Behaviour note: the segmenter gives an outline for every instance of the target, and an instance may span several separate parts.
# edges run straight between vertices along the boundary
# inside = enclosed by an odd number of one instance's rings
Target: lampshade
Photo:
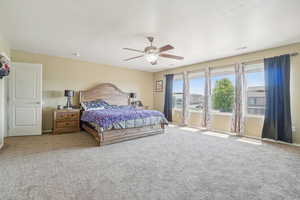
[[[129,97],[132,98],[136,98],[136,93],[129,93]]]
[[[66,97],[73,97],[74,95],[74,90],[65,90],[64,95]]]

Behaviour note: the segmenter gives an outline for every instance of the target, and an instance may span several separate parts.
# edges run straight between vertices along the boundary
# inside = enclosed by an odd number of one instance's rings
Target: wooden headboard
[[[128,105],[129,103],[129,94],[122,91],[114,85],[110,83],[102,83],[88,90],[82,91],[80,91],[79,98],[79,102],[86,102],[95,100],[100,99],[102,99],[108,103],[112,105]]]

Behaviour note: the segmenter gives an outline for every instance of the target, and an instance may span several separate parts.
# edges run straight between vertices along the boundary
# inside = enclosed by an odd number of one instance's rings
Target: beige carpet
[[[252,199],[274,200],[279,199],[300,199],[300,148],[258,142],[220,134],[196,132],[192,129],[168,128],[168,133],[101,147],[97,147],[95,141],[89,135],[82,133],[58,135],[54,136],[50,135],[7,138],[5,146],[0,152],[0,200],[63,200],[67,199],[78,200],[110,200],[159,199],[163,200],[218,199],[222,200],[235,199],[239,200]]]

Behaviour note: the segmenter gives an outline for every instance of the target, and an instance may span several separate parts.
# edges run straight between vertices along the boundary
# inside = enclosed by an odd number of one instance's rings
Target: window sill
[[[172,109],[172,111],[177,111],[178,113],[178,111],[182,112],[182,109],[177,108],[173,108],[175,109]]]
[[[188,110],[188,112],[195,113],[204,114],[204,112],[202,111]]]
[[[262,115],[257,115],[247,114],[246,113],[245,118],[257,118],[264,119],[264,116]]]
[[[211,115],[217,115],[228,116],[232,116],[232,113],[227,113],[215,112],[211,112]]]

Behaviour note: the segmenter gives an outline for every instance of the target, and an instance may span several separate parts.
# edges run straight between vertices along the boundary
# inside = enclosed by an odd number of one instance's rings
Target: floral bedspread
[[[107,129],[113,125],[121,122],[139,119],[148,119],[153,117],[157,118],[161,118],[160,123],[164,123],[167,124],[168,122],[162,113],[158,111],[152,110],[144,110],[135,108],[131,106],[114,106],[106,109],[98,110],[85,111],[82,113],[81,120],[85,122],[96,124],[104,129]]]

